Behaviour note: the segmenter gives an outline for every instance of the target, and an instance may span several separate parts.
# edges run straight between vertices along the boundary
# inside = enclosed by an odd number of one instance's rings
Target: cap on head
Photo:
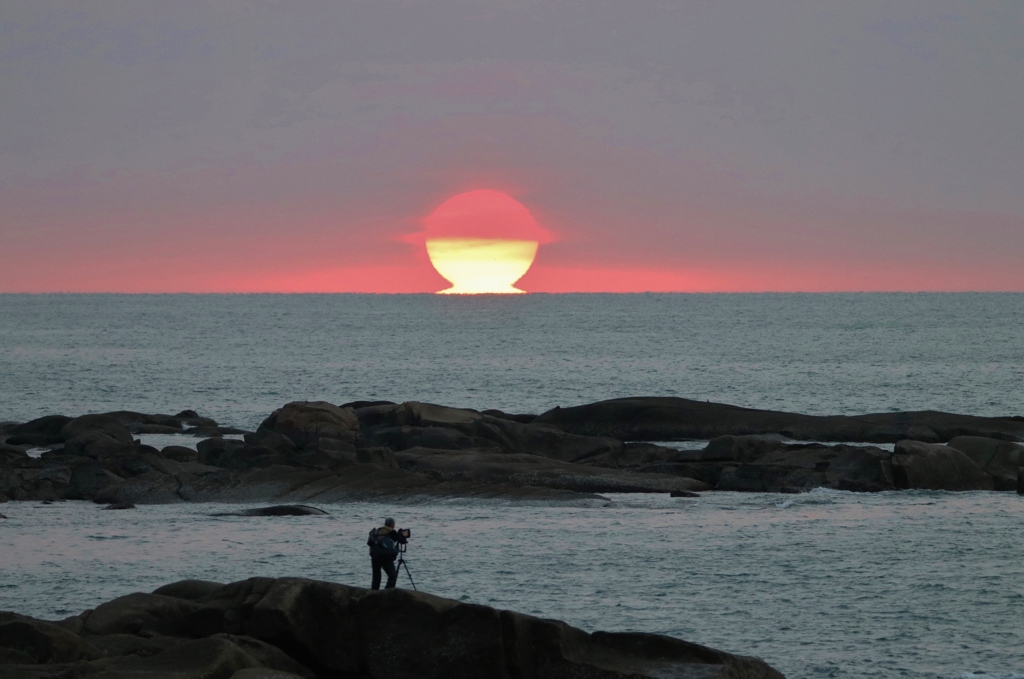
[[[395,525],[395,521],[394,519],[389,517],[385,519],[384,524],[387,527],[392,527],[392,529]]]

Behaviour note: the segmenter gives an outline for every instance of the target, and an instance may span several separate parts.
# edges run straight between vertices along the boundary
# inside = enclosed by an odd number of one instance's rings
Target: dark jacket
[[[406,544],[407,540],[396,530],[387,526],[383,526],[370,530],[366,545],[370,548],[372,556],[372,549],[378,539],[387,536],[399,544]]]

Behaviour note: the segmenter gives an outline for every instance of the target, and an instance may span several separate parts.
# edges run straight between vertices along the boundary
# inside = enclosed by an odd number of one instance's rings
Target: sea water
[[[588,630],[639,631],[667,634],[740,654],[760,656],[792,679],[894,677],[961,679],[969,672],[1007,678],[1024,676],[1024,497],[1005,493],[896,492],[860,494],[821,490],[801,495],[710,493],[694,500],[647,495],[614,495],[611,500],[553,504],[458,500],[322,505],[329,517],[215,517],[239,506],[208,504],[144,506],[128,511],[107,511],[89,503],[9,503],[0,507],[9,520],[0,522],[0,607],[47,618],[63,618],[124,594],[187,578],[229,582],[254,576],[300,576],[368,587],[370,575],[365,536],[387,514],[412,531],[408,565],[398,583],[450,598],[559,619]]]
[[[1024,499],[1014,494],[901,492],[870,495],[817,491],[800,496],[712,493],[697,499],[614,495],[611,502],[512,504],[466,500],[326,505],[330,517],[252,518],[210,516],[224,505],[147,506],[130,512],[107,512],[87,503],[8,503],[0,511],[0,608],[46,617],[67,616],[116,596],[187,577],[227,581],[258,575],[297,575],[355,584],[369,581],[364,534],[387,513],[415,531],[409,569],[421,588],[441,595],[565,620],[586,629],[662,632],[738,653],[761,656],[791,677],[1024,677]],[[172,413],[188,406],[230,425],[253,428],[273,409],[291,400],[419,400],[459,406],[529,412],[630,395],[675,395],[755,407],[823,414],[929,409],[985,415],[1024,415],[1024,294],[838,295],[605,295],[504,297],[215,295],[210,296],[0,295],[0,421],[120,409]]]

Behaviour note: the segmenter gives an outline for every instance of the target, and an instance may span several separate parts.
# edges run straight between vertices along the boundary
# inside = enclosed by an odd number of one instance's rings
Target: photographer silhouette
[[[394,518],[386,518],[383,526],[370,530],[367,542],[371,559],[372,571],[372,580],[371,589],[380,590],[381,571],[387,572],[388,577],[385,589],[395,588],[398,573],[394,563],[400,552],[400,545],[405,545],[411,533],[408,529],[396,530]]]

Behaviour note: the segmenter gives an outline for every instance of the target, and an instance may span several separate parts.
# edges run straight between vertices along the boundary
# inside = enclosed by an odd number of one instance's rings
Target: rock
[[[1016,490],[1018,495],[1024,495],[1024,466],[1018,470],[1017,477],[1017,486]]]
[[[643,441],[709,439],[724,435],[757,435],[774,434],[797,440],[822,441],[895,442],[906,438],[932,442],[947,441],[955,436],[970,435],[1011,440],[1024,440],[1024,418],[986,418],[929,411],[869,414],[854,417],[840,416],[816,416],[742,408],[736,406],[670,397],[633,397],[606,401],[568,408],[557,408],[540,415],[534,423],[554,426],[567,432],[588,436],[609,436],[622,440]]]
[[[259,467],[267,467],[277,464],[287,463],[288,457],[275,450],[258,446],[254,446],[238,440],[218,438],[210,438],[199,442],[197,446],[198,460],[203,464],[224,468],[238,470],[244,470]]]
[[[244,435],[250,433],[246,430],[238,428],[221,426],[196,426],[184,430],[182,433],[199,438],[207,438],[220,437],[232,435]]]
[[[100,605],[85,617],[83,630],[86,635],[128,634],[139,635],[164,635],[186,637],[191,637],[191,616],[201,607],[197,604],[183,599],[155,594],[133,593],[118,598]]]
[[[194,462],[198,461],[198,454],[197,450],[182,446],[167,446],[160,451],[162,456],[167,459],[182,462]]]
[[[394,454],[403,469],[428,473],[435,479],[447,481],[470,481],[483,484],[534,486],[585,493],[646,492],[663,493],[682,488],[689,490],[710,490],[709,486],[696,480],[590,467],[562,462],[537,455],[503,453],[490,450],[439,451],[431,449],[416,448]]]
[[[683,490],[672,490],[669,497],[697,498],[701,497],[699,493]]]
[[[11,426],[5,430],[8,437],[7,443],[13,445],[19,445],[23,443],[27,445],[47,445],[64,441],[61,432],[62,428],[71,421],[70,417],[59,415],[45,416],[22,424]]]
[[[495,447],[507,453],[521,453],[544,456],[568,462],[581,462],[615,456],[621,453],[624,444],[616,439],[573,435],[550,426],[530,425],[486,415],[472,410],[449,408],[429,403],[408,402],[395,406],[379,406],[361,409],[355,414],[360,418],[363,442],[368,446],[385,445],[395,450],[418,447],[448,450]]]
[[[828,487],[840,490],[860,492],[878,492],[895,488],[890,460],[892,454],[878,448],[850,446],[836,446],[831,449],[839,453],[833,458],[825,471],[825,479]]]
[[[115,419],[134,433],[147,433],[140,430],[144,427],[163,427],[172,430],[168,433],[181,433],[182,427],[181,419],[175,416],[163,414],[148,414],[132,411],[113,411],[115,412],[104,413],[103,416]],[[155,431],[152,433],[163,433]]]
[[[182,434],[183,432],[180,421],[177,427],[174,427],[165,425],[151,424],[143,424],[136,427],[132,427],[131,431],[136,434]]]
[[[392,406],[397,404],[393,402],[382,400],[378,400],[374,401],[356,401],[343,404],[338,407],[347,408],[355,411],[363,408],[367,408],[379,406]]]
[[[699,457],[701,461],[724,461],[747,462],[761,457],[785,445],[780,440],[761,436],[748,435],[744,436],[724,435],[710,440],[706,448],[701,451]]]
[[[993,477],[994,489],[998,491],[1015,491],[1017,471],[1024,463],[1024,446],[1011,442],[983,437],[961,436],[951,439],[947,445],[958,450],[966,455],[982,469]]]
[[[90,660],[100,657],[99,651],[80,637],[58,625],[8,612],[0,612],[0,648],[14,650],[30,658],[32,663],[65,663],[83,660]]]
[[[303,448],[323,437],[353,442],[359,429],[359,420],[351,409],[341,408],[326,402],[292,402],[275,411],[262,422],[257,431],[268,430],[282,435],[292,440],[297,448]]]
[[[99,463],[89,460],[71,467],[71,476],[64,495],[64,499],[79,500],[91,500],[102,490],[112,485],[123,483],[124,479],[102,467]]]
[[[255,517],[278,516],[323,516],[328,515],[328,512],[306,505],[275,505],[277,506],[247,509],[234,512],[215,513],[211,516],[240,516]]]
[[[223,588],[225,584],[210,581],[196,580],[185,580],[165,585],[153,591],[153,594],[171,597],[193,601],[209,597],[219,590]]]
[[[64,441],[69,441],[83,436],[101,434],[116,442],[132,445],[134,441],[130,430],[117,418],[110,415],[96,414],[98,415],[84,415],[73,419],[64,425],[61,430],[61,435]]]
[[[154,469],[143,474],[127,479],[124,483],[111,485],[99,491],[91,500],[96,504],[117,504],[121,503],[142,504],[166,504],[182,502],[189,499],[181,493],[183,480]]]
[[[122,510],[135,509],[136,505],[126,502],[121,502],[117,503],[111,503],[101,509],[105,510]]]
[[[69,440],[65,443],[62,454],[88,457],[96,459],[100,458],[126,454],[130,455],[135,451],[136,445],[128,434],[128,443],[117,439],[102,431],[85,432]]]
[[[501,677],[573,677],[577,679],[640,679],[644,677],[693,677],[781,679],[780,675],[760,660],[736,656],[666,636],[637,633],[587,633],[560,622],[399,589],[376,593],[348,586],[293,578],[257,578],[228,585],[202,602],[203,607],[195,616],[194,634],[205,636],[226,632],[245,635],[286,650],[290,656],[320,676],[354,676],[402,679]]]
[[[362,441],[366,446],[383,446],[395,451],[418,447],[448,450],[456,450],[491,447],[499,448],[498,444],[483,438],[474,437],[463,433],[455,429],[442,427],[385,426],[374,428],[363,434]]]
[[[386,448],[361,448],[356,451],[356,459],[359,464],[372,464],[394,469],[399,468],[399,463],[393,452]]]
[[[955,491],[972,490],[992,490],[994,486],[993,479],[967,456],[958,450],[949,446],[905,440],[897,443],[891,461],[892,473],[895,487],[901,489],[951,490]]]
[[[288,457],[293,456],[299,451],[294,442],[288,437],[269,429],[258,429],[257,432],[245,433],[244,440],[246,444],[272,449]]]
[[[0,489],[7,498],[18,501],[53,501],[63,499],[68,485],[71,479],[71,470],[67,465],[54,464],[41,460],[30,460],[22,466],[0,470]]]
[[[500,410],[494,409],[489,409],[482,411],[482,414],[523,424],[532,424],[538,416],[535,414],[514,414],[506,413]]]

